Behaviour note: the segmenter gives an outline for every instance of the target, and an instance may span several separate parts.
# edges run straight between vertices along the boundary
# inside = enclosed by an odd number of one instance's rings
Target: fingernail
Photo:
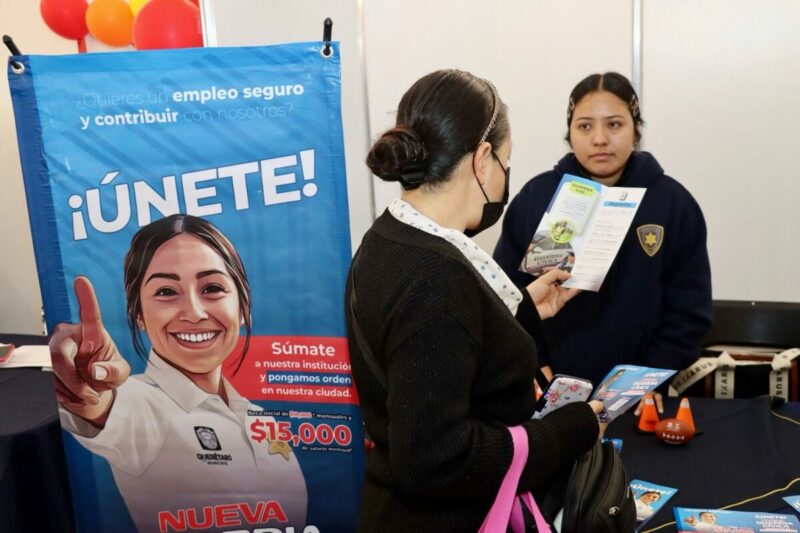
[[[65,357],[70,358],[70,359],[75,357],[77,353],[78,349],[78,345],[76,344],[74,340],[70,339],[64,342],[61,347],[63,353]]]
[[[101,381],[105,380],[108,376],[108,371],[104,367],[97,365],[93,365],[93,378],[96,380]]]

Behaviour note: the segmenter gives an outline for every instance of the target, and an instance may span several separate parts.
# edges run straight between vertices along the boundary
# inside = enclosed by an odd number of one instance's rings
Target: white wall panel
[[[788,0],[643,0],[643,116],[647,122],[643,146],[654,153],[668,173],[685,185],[699,201],[707,220],[715,299],[727,299],[800,302],[800,283],[796,282],[800,255],[800,219],[798,213],[800,125],[800,2]]]
[[[373,137],[393,125],[397,106],[404,91],[421,76],[440,68],[459,68],[491,80],[509,107],[513,140],[511,197],[533,176],[552,167],[569,149],[563,137],[566,132],[566,112],[569,93],[578,81],[590,73],[615,70],[627,76],[631,76],[631,2],[627,0],[599,2],[588,0],[504,0],[498,3],[479,0],[368,0],[365,4],[367,77],[370,102],[369,116]],[[399,185],[381,182],[376,189],[376,208],[379,213],[399,192]],[[492,251],[500,232],[499,223],[475,239],[487,250]]]

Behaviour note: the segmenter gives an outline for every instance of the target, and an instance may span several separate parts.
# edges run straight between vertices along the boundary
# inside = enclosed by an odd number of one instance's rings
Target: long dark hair
[[[633,120],[634,125],[635,143],[638,147],[641,137],[640,126],[644,125],[639,106],[639,99],[630,81],[624,76],[615,72],[607,72],[602,74],[592,74],[580,81],[573,89],[570,96],[567,114],[567,123],[568,129],[565,138],[571,145],[570,131],[574,108],[589,93],[600,91],[606,91],[612,93],[626,104]]]
[[[451,69],[436,71],[421,78],[408,89],[400,101],[395,127],[383,133],[370,150],[366,162],[374,174],[387,181],[399,181],[405,190],[414,189],[423,184],[433,184],[445,182],[464,155],[475,150],[482,141],[487,141],[496,149],[509,135],[507,108],[491,83],[468,72]]]
[[[212,224],[201,218],[184,214],[175,214],[153,222],[141,228],[134,236],[124,260],[124,281],[127,303],[128,324],[136,351],[141,357],[146,357],[146,352],[136,320],[142,313],[140,293],[145,274],[154,255],[161,245],[178,235],[185,234],[193,236],[199,239],[215,251],[222,259],[228,273],[236,286],[239,297],[239,309],[244,321],[246,335],[243,349],[234,372],[238,372],[249,347],[251,332],[251,301],[249,285],[243,263],[231,242]]]

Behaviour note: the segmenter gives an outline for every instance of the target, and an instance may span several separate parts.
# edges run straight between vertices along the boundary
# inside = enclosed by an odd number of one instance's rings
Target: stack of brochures
[[[738,533],[800,533],[800,521],[794,516],[790,515],[755,512],[731,511],[727,510],[686,508],[676,507],[674,510],[676,522],[676,527],[679,533],[700,531],[701,532]]]

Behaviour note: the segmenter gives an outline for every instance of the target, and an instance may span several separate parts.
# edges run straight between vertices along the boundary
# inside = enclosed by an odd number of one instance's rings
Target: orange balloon
[[[132,32],[134,17],[129,5],[123,0],[93,0],[86,12],[86,23],[90,33],[97,40],[111,46],[122,46],[129,45],[132,41]]]

